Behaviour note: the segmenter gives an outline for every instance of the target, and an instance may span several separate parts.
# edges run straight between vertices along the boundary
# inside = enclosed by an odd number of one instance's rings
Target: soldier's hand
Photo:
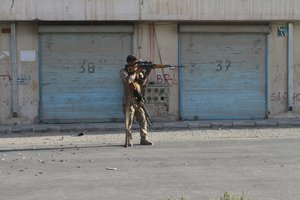
[[[135,74],[137,73],[134,73],[129,76],[129,81],[130,83],[134,81],[137,75]]]

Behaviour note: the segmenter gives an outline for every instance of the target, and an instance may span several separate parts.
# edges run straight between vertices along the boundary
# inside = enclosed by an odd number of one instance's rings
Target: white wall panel
[[[26,0],[1,0],[0,9],[0,20],[90,20],[166,20],[208,21],[213,20],[232,20],[236,21],[247,20],[300,20],[300,7],[299,0],[180,0],[91,0]]]

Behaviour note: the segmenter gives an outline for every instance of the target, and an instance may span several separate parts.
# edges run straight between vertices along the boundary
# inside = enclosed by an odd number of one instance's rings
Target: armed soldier
[[[125,130],[126,134],[125,143],[125,147],[133,145],[132,140],[132,127],[134,116],[139,124],[140,132],[140,138],[141,136],[140,143],[142,145],[152,145],[153,143],[148,140],[148,134],[147,119],[146,115],[147,111],[145,108],[143,94],[144,96],[145,87],[147,80],[147,78],[150,73],[152,69],[150,68],[143,70],[138,70],[137,59],[134,55],[130,55],[126,58],[127,63],[124,70],[123,68],[120,72],[120,76],[124,84],[123,111],[125,115]]]

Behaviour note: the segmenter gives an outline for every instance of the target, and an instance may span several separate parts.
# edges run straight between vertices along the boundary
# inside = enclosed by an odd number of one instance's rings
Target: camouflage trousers
[[[147,139],[148,132],[147,131],[147,123],[145,113],[143,109],[137,105],[132,105],[134,106],[125,106],[124,110],[125,118],[125,131],[127,135],[128,133],[129,139],[132,139],[132,127],[134,119],[134,116],[139,125],[140,131],[140,135],[141,139]]]

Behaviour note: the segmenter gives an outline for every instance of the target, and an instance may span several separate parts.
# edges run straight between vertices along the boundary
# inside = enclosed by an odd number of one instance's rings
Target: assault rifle
[[[136,65],[127,65],[126,68],[127,66],[127,71],[130,73],[132,73],[136,71],[143,70],[147,70],[151,71],[152,69],[163,68],[169,68],[170,70],[174,70],[179,67],[185,67],[183,66],[178,66],[166,64],[156,64],[152,62],[144,61],[139,61],[134,64]],[[138,67],[138,69],[137,70],[134,68]]]

